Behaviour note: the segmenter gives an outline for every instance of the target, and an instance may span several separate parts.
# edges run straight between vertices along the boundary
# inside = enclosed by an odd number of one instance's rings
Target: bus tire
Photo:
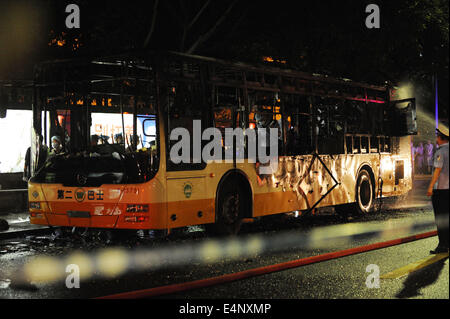
[[[210,231],[215,235],[224,236],[236,235],[241,229],[244,204],[244,192],[234,184],[234,187],[225,187],[220,191],[216,211],[216,222],[208,227]]]
[[[375,187],[373,181],[369,172],[365,167],[359,172],[356,184],[356,209],[358,213],[365,214],[372,212],[374,208],[375,198]]]

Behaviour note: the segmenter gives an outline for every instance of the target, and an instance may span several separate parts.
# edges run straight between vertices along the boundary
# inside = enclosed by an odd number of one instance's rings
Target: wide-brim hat
[[[439,123],[437,128],[436,129],[436,133],[439,134],[443,135],[447,137],[449,137],[449,128],[443,124],[441,123]]]

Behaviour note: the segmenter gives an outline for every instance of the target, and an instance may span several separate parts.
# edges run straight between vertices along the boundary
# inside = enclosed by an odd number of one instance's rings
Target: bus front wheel
[[[373,180],[368,170],[364,168],[359,172],[356,182],[355,193],[355,202],[341,205],[335,206],[335,212],[344,217],[355,214],[366,214],[372,212],[374,208],[375,191]]]
[[[244,196],[242,191],[237,187],[233,189],[227,188],[223,189],[219,195],[216,211],[216,220],[215,224],[210,225],[209,228],[212,233],[219,236],[236,235],[239,231],[241,227],[242,223],[242,212],[244,201]]]

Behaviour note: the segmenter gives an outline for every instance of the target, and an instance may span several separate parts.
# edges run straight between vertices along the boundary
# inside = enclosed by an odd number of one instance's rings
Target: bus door
[[[166,186],[168,229],[173,228],[204,223],[205,212],[208,208],[209,204],[205,201],[206,191],[206,176],[204,172],[206,164],[193,154],[199,151],[197,149],[201,144],[201,137],[197,136],[201,133],[201,127],[197,125],[199,122],[192,122],[198,118],[177,114],[170,118],[169,127],[169,135],[166,152],[167,156],[166,163],[167,168],[166,179]],[[183,147],[175,154],[174,149],[183,142],[183,136],[178,136],[179,140],[170,140],[172,130],[180,129],[188,134],[190,140],[186,142],[188,147],[183,149]],[[187,158],[184,158],[184,152],[187,152]],[[173,157],[174,154],[182,158]]]
[[[167,113],[166,134],[166,190],[168,229],[189,225],[202,224],[214,220],[212,211],[213,201],[207,199],[206,180],[206,174],[204,170],[206,166],[201,157],[202,145],[202,132],[205,126],[206,113],[200,100],[201,90],[195,82],[172,82],[164,89],[165,100]]]

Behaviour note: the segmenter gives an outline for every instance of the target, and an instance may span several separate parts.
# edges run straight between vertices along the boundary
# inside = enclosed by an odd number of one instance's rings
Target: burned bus
[[[64,151],[50,156],[45,166],[35,172],[29,182],[30,220],[33,224],[110,229],[156,229],[165,230],[194,225],[205,225],[219,233],[236,234],[245,219],[296,211],[305,212],[321,207],[332,206],[338,211],[350,209],[369,214],[378,199],[406,194],[412,187],[411,136],[417,133],[414,97],[397,100],[395,86],[373,85],[327,76],[265,66],[258,66],[172,52],[142,52],[108,57],[46,62],[36,66],[34,87],[33,122],[35,135],[43,134],[45,143],[51,148],[50,137],[59,135]],[[216,151],[225,154],[230,147],[232,158],[209,160],[192,156],[196,147],[202,149],[209,141],[202,138],[195,147],[195,139],[188,146],[190,161],[178,161],[171,156],[171,151],[178,142],[171,134],[176,128],[196,136],[195,122],[220,134],[233,129],[235,140],[230,144],[221,143],[221,149]],[[250,157],[249,133],[258,129],[276,129],[276,169],[269,174],[261,169],[267,166],[257,154],[256,159]]]

